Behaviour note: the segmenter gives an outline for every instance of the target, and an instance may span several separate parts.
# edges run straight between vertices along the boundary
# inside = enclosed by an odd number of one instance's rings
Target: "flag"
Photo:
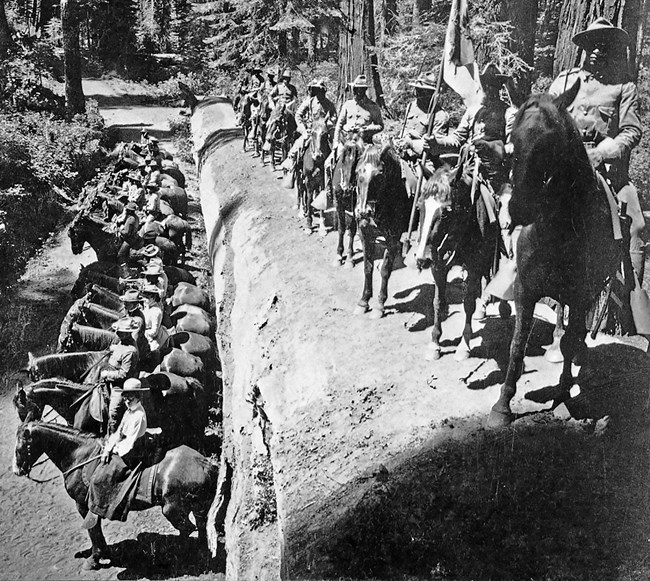
[[[453,0],[445,40],[443,64],[443,79],[448,86],[462,97],[467,108],[476,107],[481,103],[483,94],[480,82],[478,67],[475,61],[473,47],[469,32],[469,22],[467,10],[467,0]]]

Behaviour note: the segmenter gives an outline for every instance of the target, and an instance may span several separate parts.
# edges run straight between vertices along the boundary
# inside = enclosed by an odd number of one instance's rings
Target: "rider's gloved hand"
[[[428,152],[437,144],[437,140],[435,136],[435,135],[426,134],[422,136],[423,144],[423,150]]]
[[[103,450],[101,457],[101,462],[107,464],[110,460],[110,459],[112,451],[107,447]]]
[[[587,151],[589,159],[591,163],[592,167],[597,168],[603,164],[604,160],[603,154],[599,150],[598,148],[592,148]]]

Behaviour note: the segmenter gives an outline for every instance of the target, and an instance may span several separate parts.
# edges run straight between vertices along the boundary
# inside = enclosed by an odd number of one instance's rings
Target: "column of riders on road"
[[[419,173],[423,173],[425,180],[444,164],[454,166],[453,176],[468,183],[478,181],[477,195],[483,195],[491,221],[499,219],[503,235],[503,252],[512,259],[516,248],[516,232],[511,236],[506,204],[511,192],[509,180],[510,163],[513,150],[510,134],[517,111],[510,98],[508,87],[511,79],[493,63],[488,63],[481,71],[480,78],[483,94],[480,106],[467,109],[457,127],[450,130],[449,115],[440,107],[430,111],[437,85],[438,70],[421,74],[409,84],[415,91],[415,99],[408,107],[400,135],[391,141],[402,159],[402,176],[410,196],[415,196]],[[574,100],[568,109],[579,130],[593,167],[619,203],[624,202],[629,220],[630,259],[637,278],[643,279],[644,245],[641,237],[645,224],[636,188],[629,179],[630,153],[641,139],[642,129],[637,107],[637,88],[628,73],[627,62],[628,33],[599,17],[583,31],[574,36],[573,41],[584,53],[581,66],[561,72],[548,91],[556,97],[579,81],[580,87]],[[369,85],[365,76],[360,75],[348,84],[353,97],[344,102],[338,111],[327,96],[327,87],[322,79],[313,79],[308,86],[308,96],[300,103],[288,69],[280,72],[269,68],[265,80],[260,69],[251,68],[247,79],[241,83],[235,98],[235,108],[245,99],[260,104],[267,93],[272,111],[266,126],[272,125],[280,110],[287,109],[296,115],[297,137],[281,166],[285,172],[295,172],[306,149],[314,121],[324,120],[330,133],[332,151],[325,163],[325,188],[331,190],[332,172],[347,140],[358,140],[369,146],[377,134],[385,129],[380,106],[368,96]],[[425,163],[418,162],[425,151]],[[514,268],[507,276],[514,278]],[[429,130],[430,115],[434,118]]]

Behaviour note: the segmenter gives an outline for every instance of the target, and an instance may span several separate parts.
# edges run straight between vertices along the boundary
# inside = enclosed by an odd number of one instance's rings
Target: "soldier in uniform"
[[[359,75],[355,80],[349,83],[354,97],[344,102],[340,110],[335,128],[333,142],[333,151],[326,163],[327,173],[332,174],[334,166],[346,140],[357,134],[365,143],[372,143],[373,136],[384,129],[384,123],[379,105],[370,99],[367,95],[368,84],[365,75]]]
[[[282,73],[279,81],[271,91],[269,95],[271,106],[274,110],[283,105],[293,113],[297,104],[298,93],[296,87],[291,82],[291,72],[289,69],[285,69]]]
[[[296,113],[297,130],[301,135],[294,143],[281,167],[287,171],[292,172],[295,168],[296,162],[299,158],[308,139],[314,121],[321,119],[326,123],[328,129],[333,129],[336,118],[336,110],[335,106],[326,96],[326,87],[324,81],[319,79],[315,79],[308,85],[309,95],[301,104]]]
[[[118,217],[116,221],[119,228],[118,235],[122,242],[117,257],[119,263],[125,269],[129,258],[130,248],[138,243],[138,236],[139,220],[136,214],[137,206],[134,202],[129,202],[125,205],[123,214]]]
[[[643,276],[644,246],[641,236],[645,223],[639,202],[637,189],[629,180],[629,163],[631,151],[641,140],[642,128],[637,109],[637,87],[629,76],[626,53],[629,37],[623,29],[615,27],[606,19],[598,18],[584,31],[577,34],[571,40],[586,52],[581,67],[562,72],[550,87],[549,94],[559,95],[572,87],[578,79],[581,84],[574,101],[568,108],[580,131],[592,164],[606,179],[619,200],[627,203],[627,214],[631,219],[630,238],[630,253],[633,267],[639,279]]]
[[[277,70],[271,67],[266,70],[267,78],[264,83],[264,89],[267,95],[270,95],[273,90],[277,85],[276,76]]]

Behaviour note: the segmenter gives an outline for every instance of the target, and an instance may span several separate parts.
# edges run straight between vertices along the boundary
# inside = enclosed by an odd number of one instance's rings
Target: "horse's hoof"
[[[369,318],[372,320],[378,320],[384,317],[384,310],[378,309],[373,309],[370,313]]]
[[[562,363],[564,359],[560,348],[552,346],[545,352],[544,358],[548,361],[552,363]]]
[[[346,270],[350,270],[353,269],[354,265],[354,263],[352,259],[347,259],[343,265]]]
[[[356,305],[353,311],[354,316],[355,315],[363,315],[367,313],[370,310],[368,306]]]
[[[304,228],[303,226],[303,232],[304,230],[305,234],[310,235],[313,233],[312,229],[309,227],[305,226]]]
[[[489,416],[487,423],[487,427],[491,429],[495,429],[507,427],[512,423],[513,417],[511,412],[507,412],[499,411],[492,409]]]
[[[336,259],[332,261],[332,266],[336,267],[340,267],[343,263],[344,264],[342,256],[337,256],[337,258]]]
[[[499,304],[498,311],[501,318],[502,319],[509,319],[512,313],[512,309],[508,301],[501,301]]]
[[[470,353],[469,349],[463,348],[457,348],[454,355],[454,360],[458,362],[464,361],[470,358]]]
[[[320,237],[324,237],[327,236],[328,232],[328,230],[324,227],[319,227],[318,232],[318,233]]]
[[[89,571],[98,570],[102,567],[98,559],[92,556],[85,560],[82,566],[82,570]]]
[[[441,350],[439,345],[430,344],[426,349],[425,353],[425,357],[424,357],[426,361],[435,361],[441,359]]]

